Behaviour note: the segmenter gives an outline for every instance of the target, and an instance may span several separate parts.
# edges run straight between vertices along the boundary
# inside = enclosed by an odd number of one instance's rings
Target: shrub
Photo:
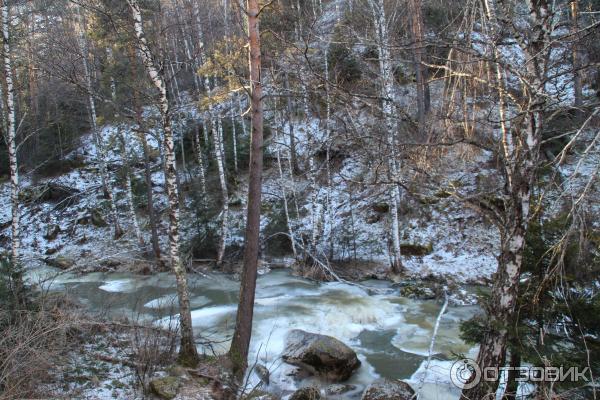
[[[14,292],[16,275],[21,272],[4,259],[0,264],[2,269],[0,284],[0,400],[9,399],[39,397],[45,393],[40,393],[43,381],[50,377],[51,370],[67,347],[73,328],[80,324],[63,296],[34,294],[28,287],[22,287],[19,299],[15,299]]]

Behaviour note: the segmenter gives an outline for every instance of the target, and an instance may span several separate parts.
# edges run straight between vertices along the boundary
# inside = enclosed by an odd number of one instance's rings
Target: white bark
[[[217,263],[222,263],[224,255],[228,230],[227,221],[228,223],[229,202],[229,198],[225,170],[225,164],[223,144],[223,133],[222,120],[219,115],[217,118],[217,127],[213,131],[214,150],[217,163],[223,203],[221,217],[221,232],[217,257]]]
[[[181,344],[179,352],[181,358],[185,357],[186,361],[197,362],[197,351],[194,342],[186,272],[181,262],[179,252],[180,241],[179,236],[179,205],[177,185],[177,177],[173,135],[170,117],[170,109],[165,82],[155,63],[144,33],[141,11],[137,0],[127,0],[132,13],[135,33],[143,62],[149,76],[159,95],[159,105],[164,133],[165,173],[165,178],[169,207],[169,250],[171,265],[176,279],[180,313]]]
[[[249,136],[246,121],[244,115],[244,113],[242,103],[242,99],[240,95],[238,98],[238,111],[240,116],[242,128],[242,132],[245,136]]]
[[[9,24],[9,11],[7,1],[2,1],[2,8],[3,49],[4,53],[4,71],[6,87],[6,100],[7,130],[6,132],[9,157],[11,184],[11,213],[12,215],[11,228],[12,241],[11,246],[11,255],[13,263],[18,263],[20,254],[20,235],[21,231],[20,222],[19,197],[20,188],[16,138],[16,117],[14,95],[14,88],[11,57]]]
[[[199,133],[200,127],[198,126],[195,130],[196,154],[199,171],[202,193],[206,195],[206,182],[204,157],[202,148],[200,135]],[[203,129],[206,129],[204,122],[203,123]]]
[[[237,142],[236,123],[235,118],[234,103],[233,96],[230,101],[230,103],[231,109],[230,109],[232,129],[232,144],[233,152],[234,170],[237,175],[238,171],[238,161]]]
[[[380,96],[382,99],[382,107],[388,133],[388,143],[390,154],[388,165],[390,172],[390,176],[393,182],[390,186],[390,208],[392,223],[392,235],[394,262],[393,268],[394,272],[400,272],[402,263],[401,258],[400,238],[398,212],[400,197],[399,189],[396,183],[398,179],[398,167],[396,149],[395,137],[398,127],[396,120],[393,115],[394,109],[393,99],[394,95],[394,80],[389,43],[389,37],[383,0],[369,0],[376,32],[376,38],[379,62],[380,84]]]

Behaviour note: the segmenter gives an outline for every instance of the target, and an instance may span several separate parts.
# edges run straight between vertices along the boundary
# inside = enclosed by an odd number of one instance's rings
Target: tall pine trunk
[[[252,327],[259,247],[262,177],[263,159],[263,120],[261,74],[261,53],[258,14],[259,16],[259,0],[247,0],[247,7],[249,46],[249,58],[251,93],[252,127],[251,141],[247,215],[244,254],[244,262],[241,282],[240,297],[236,318],[236,324],[229,354],[234,366],[234,372],[239,376],[244,372],[247,366]]]
[[[142,58],[148,74],[158,93],[158,100],[164,134],[165,169],[164,173],[169,207],[169,250],[171,266],[176,278],[179,306],[181,339],[179,353],[179,361],[187,365],[195,365],[198,360],[198,355],[194,340],[186,272],[180,260],[179,247],[179,197],[177,187],[177,177],[173,135],[167,90],[163,76],[156,66],[145,36],[140,8],[137,0],[127,0],[132,13],[135,33]]]

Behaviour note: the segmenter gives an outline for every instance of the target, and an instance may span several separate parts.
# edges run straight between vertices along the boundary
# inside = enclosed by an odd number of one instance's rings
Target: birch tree
[[[383,0],[369,0],[369,5],[371,9],[374,24],[376,32],[376,43],[379,61],[379,87],[383,113],[385,121],[387,136],[387,144],[389,148],[390,155],[388,161],[388,166],[392,182],[398,181],[398,168],[395,137],[398,129],[397,121],[394,116],[394,82],[393,67],[391,62],[390,43],[386,14]],[[398,211],[400,196],[398,185],[393,182],[390,186],[389,200],[391,205],[390,208],[392,223],[392,237],[393,253],[392,272],[397,273],[402,272],[402,268]]]
[[[247,366],[252,327],[259,249],[262,177],[263,159],[263,119],[261,73],[261,54],[259,24],[259,0],[247,0],[246,10],[248,29],[249,53],[250,87],[252,120],[247,216],[245,238],[243,271],[242,273],[239,304],[236,316],[236,323],[230,350],[229,356],[234,366],[234,370],[240,377],[244,372]]]
[[[510,32],[517,42],[526,59],[525,65],[517,71],[524,88],[521,93],[507,97],[514,102],[509,105],[518,115],[510,119],[511,125],[507,124],[501,141],[501,158],[506,182],[504,188],[504,207],[493,210],[491,218],[495,219],[500,231],[500,252],[497,271],[494,276],[491,297],[486,305],[487,325],[480,347],[477,361],[480,367],[500,367],[505,365],[509,326],[512,321],[518,294],[518,284],[523,261],[525,238],[531,217],[531,201],[532,191],[537,179],[540,162],[540,145],[545,122],[544,114],[548,96],[545,91],[553,30],[554,4],[546,0],[527,0],[528,13],[527,26],[521,29],[512,24],[511,9],[513,2],[497,2],[493,0],[485,0],[483,4],[485,15],[496,31]],[[472,388],[463,390],[461,399],[473,399],[494,398],[499,382],[483,382]],[[511,60],[497,59],[506,74],[512,70]],[[493,37],[492,46],[500,46],[501,37]],[[510,117],[505,117],[505,124]]]
[[[6,140],[8,148],[11,185],[11,232],[12,239],[11,246],[11,256],[13,264],[18,264],[20,255],[20,240],[21,230],[20,221],[19,198],[20,187],[17,151],[15,98],[11,57],[10,34],[10,20],[9,9],[7,0],[2,0],[2,7],[3,52],[4,60],[4,77],[6,89],[5,92],[6,118],[7,122],[6,127]],[[22,282],[15,282],[19,287]]]
[[[181,261],[179,251],[180,244],[179,233],[179,196],[177,188],[177,176],[175,155],[173,134],[167,89],[164,78],[157,66],[147,41],[144,30],[141,11],[137,0],[126,0],[132,13],[135,34],[142,59],[148,75],[157,91],[158,97],[158,104],[160,112],[164,138],[163,150],[165,154],[165,179],[169,208],[169,251],[171,267],[176,277],[177,287],[181,339],[179,353],[179,360],[187,364],[194,365],[198,362],[198,356],[193,334],[189,296],[186,273]]]
[[[223,141],[223,124],[221,116],[219,114],[216,118],[216,127],[213,127],[213,137],[215,157],[216,158],[222,197],[221,230],[217,255],[217,264],[222,264],[225,251],[227,234],[228,230],[229,198],[227,183],[225,172],[225,165]]]

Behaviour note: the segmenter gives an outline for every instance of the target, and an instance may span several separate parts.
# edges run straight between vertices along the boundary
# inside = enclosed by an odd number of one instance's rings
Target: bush
[[[21,288],[18,298],[14,294],[14,288],[19,285],[20,272],[4,259],[1,263],[2,272],[0,282],[0,400],[7,399],[40,397],[41,384],[50,377],[50,373],[58,358],[65,352],[72,328],[81,325],[63,297],[56,295],[36,295],[27,287]]]

